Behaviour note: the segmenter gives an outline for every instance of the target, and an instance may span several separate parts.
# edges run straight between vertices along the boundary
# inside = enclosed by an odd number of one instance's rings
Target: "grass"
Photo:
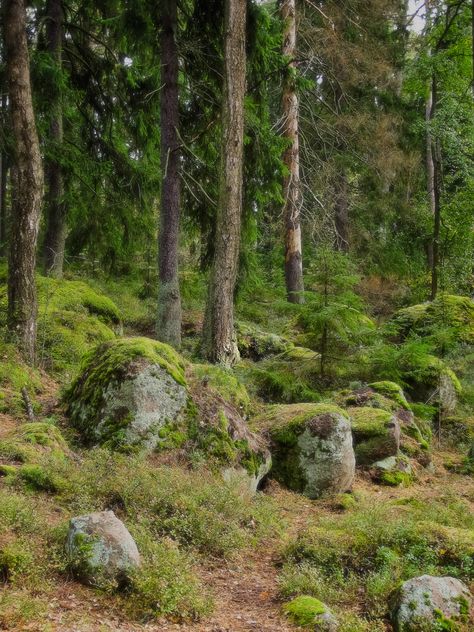
[[[230,559],[246,548],[254,546],[279,529],[276,510],[270,498],[252,496],[245,486],[228,485],[207,470],[187,471],[177,467],[159,467],[140,457],[131,457],[96,449],[86,452],[79,458],[64,452],[62,458],[57,458],[57,453],[40,444],[29,444],[25,434],[17,433],[16,440],[28,448],[35,447],[35,453],[26,451],[23,456],[32,460],[12,469],[13,473],[0,479],[0,576],[6,584],[0,596],[0,624],[23,626],[30,620],[38,621],[45,615],[48,600],[70,576],[64,545],[69,517],[95,511],[113,509],[136,539],[144,563],[133,577],[130,592],[107,594],[108,606],[119,607],[127,617],[142,621],[164,616],[177,620],[198,620],[212,611],[212,596],[199,578],[196,568],[205,558]],[[34,597],[29,605],[24,596],[26,590]]]
[[[453,493],[446,492],[426,501],[408,495],[400,499],[381,499],[375,504],[372,495],[364,493],[350,509],[337,515],[323,515],[286,546],[284,553],[284,564],[280,578],[281,595],[286,598],[307,595],[320,599],[344,619],[344,612],[357,604],[361,605],[360,620],[373,622],[374,630],[386,619],[390,595],[404,580],[423,574],[455,576],[469,583],[474,577],[474,517],[466,501],[461,500]]]

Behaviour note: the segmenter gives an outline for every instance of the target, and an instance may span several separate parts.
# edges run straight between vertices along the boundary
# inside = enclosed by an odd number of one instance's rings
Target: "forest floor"
[[[299,495],[283,489],[276,483],[270,482],[262,493],[270,495],[276,504],[284,525],[284,533],[268,539],[257,547],[244,550],[237,558],[230,561],[207,561],[198,571],[205,586],[209,587],[214,599],[214,612],[210,617],[200,622],[183,623],[160,620],[146,625],[127,620],[117,603],[107,595],[91,590],[72,580],[57,584],[43,615],[30,622],[1,628],[14,632],[32,631],[37,632],[170,632],[178,630],[184,632],[287,632],[296,629],[282,616],[278,577],[282,551],[286,542],[305,530],[309,523],[323,516],[341,513],[331,500],[311,501]],[[357,474],[353,492],[370,493],[376,503],[399,499],[421,499],[425,502],[442,497],[446,490],[465,501],[474,514],[474,478],[456,475],[446,469],[442,464],[460,457],[453,452],[438,452],[434,457],[433,472],[424,471],[415,484],[407,488],[392,488],[375,486],[363,473]],[[7,415],[2,415],[0,426],[2,430],[11,428],[16,422]],[[50,390],[45,400],[53,403],[55,393]],[[55,508],[51,505],[51,521],[55,521]],[[387,620],[386,631],[393,630]],[[358,609],[354,603],[354,613]]]

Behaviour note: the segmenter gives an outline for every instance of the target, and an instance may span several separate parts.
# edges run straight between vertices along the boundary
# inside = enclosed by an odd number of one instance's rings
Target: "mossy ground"
[[[298,596],[309,596],[328,604],[340,622],[341,632],[387,632],[387,597],[401,580],[425,572],[454,575],[468,581],[473,579],[473,535],[474,495],[471,470],[461,468],[464,456],[449,444],[450,452],[435,458],[435,473],[422,470],[411,486],[378,486],[359,472],[353,494],[311,502],[272,483],[254,499],[244,487],[223,484],[209,457],[214,452],[216,462],[235,457],[243,463],[248,456],[246,445],[229,442],[222,417],[206,434],[207,447],[193,443],[188,456],[181,458],[190,441],[188,431],[172,424],[164,430],[170,451],[149,458],[113,453],[105,449],[72,451],[65,438],[70,434],[58,410],[56,420],[41,411],[45,377],[40,371],[24,368],[12,345],[5,345],[6,362],[0,373],[7,403],[4,414],[15,427],[0,434],[0,628],[49,630],[104,625],[119,630],[144,629],[138,621],[148,620],[152,632],[175,629],[166,620],[184,619],[182,631],[203,632],[211,627],[245,630],[248,621],[256,621],[262,632],[291,630],[281,613],[282,604]],[[43,337],[55,344],[44,344],[45,368],[66,382],[79,370],[79,356],[98,341],[85,330],[90,326],[112,344],[123,320],[129,333],[153,332],[153,299],[138,300],[139,282],[92,282],[98,301],[76,280],[59,283],[46,280],[40,292],[48,299],[45,322],[57,332]],[[201,365],[194,377],[223,395],[238,410],[251,415],[262,410],[263,402],[293,402],[295,423],[300,425],[309,413],[334,411],[331,402],[315,409],[314,401],[333,396],[318,378],[317,354],[291,345],[290,351],[256,362],[247,359],[234,373]],[[69,516],[100,509],[113,509],[127,525],[143,553],[144,565],[129,594],[103,594],[72,582],[62,546]],[[304,332],[291,331],[296,308],[265,287],[257,300],[240,299],[238,317],[293,343],[304,341]],[[393,384],[384,382],[373,385],[381,410],[408,409]],[[192,275],[185,282],[184,304],[201,318],[205,286]],[[289,450],[295,435],[282,405],[266,411],[283,419],[280,430]],[[20,390],[25,383],[39,421],[17,425],[25,416]],[[188,383],[184,363],[171,352],[165,361],[177,377]],[[434,407],[408,404],[429,429]],[[185,340],[185,353],[194,354],[199,333],[196,322],[194,333]],[[470,371],[449,355],[442,366],[461,367],[459,374],[467,377]],[[347,372],[342,365],[334,390],[347,387]],[[257,416],[255,428],[263,430],[273,424],[265,414]],[[136,352],[154,355],[147,343],[136,341]],[[109,292],[120,312],[99,298]],[[464,380],[464,417],[471,408]],[[108,371],[109,365],[96,368],[99,382]],[[424,371],[441,366],[436,358]],[[366,384],[379,377],[359,377]],[[8,414],[16,409],[19,419]],[[250,472],[256,464],[249,458]]]

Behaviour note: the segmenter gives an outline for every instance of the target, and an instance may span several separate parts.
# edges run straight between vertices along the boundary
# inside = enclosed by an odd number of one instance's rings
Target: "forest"
[[[297,632],[468,632],[474,630],[474,0],[0,0],[0,630],[46,632]]]

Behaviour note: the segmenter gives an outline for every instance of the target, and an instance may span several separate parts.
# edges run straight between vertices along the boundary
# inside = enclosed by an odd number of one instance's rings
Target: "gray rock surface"
[[[472,603],[472,596],[467,586],[457,579],[450,577],[435,577],[426,575],[410,579],[402,585],[395,597],[392,618],[396,632],[420,632],[428,630],[433,630],[436,623],[444,618],[455,622],[469,617],[469,613]]]
[[[118,519],[112,511],[104,511],[71,518],[66,544],[66,549],[73,569],[80,580],[87,584],[102,587],[117,587],[126,583],[130,575],[140,564],[140,556],[135,542],[123,522]]]
[[[353,448],[350,422],[344,411],[335,406],[320,404],[297,404],[271,408],[262,420],[264,431],[270,437],[272,457],[272,476],[288,488],[302,493],[311,498],[317,498],[324,494],[335,494],[346,491],[351,488],[355,472],[355,457]]]
[[[160,442],[160,430],[169,422],[174,422],[187,404],[187,392],[185,387],[177,383],[166,370],[155,364],[147,364],[137,369],[135,374],[123,381],[109,384],[104,393],[105,404],[102,410],[102,421],[97,425],[96,434],[99,443],[108,437],[111,419],[118,419],[122,416],[127,419],[123,429],[123,441],[125,445],[139,446],[148,451],[155,449]]]

